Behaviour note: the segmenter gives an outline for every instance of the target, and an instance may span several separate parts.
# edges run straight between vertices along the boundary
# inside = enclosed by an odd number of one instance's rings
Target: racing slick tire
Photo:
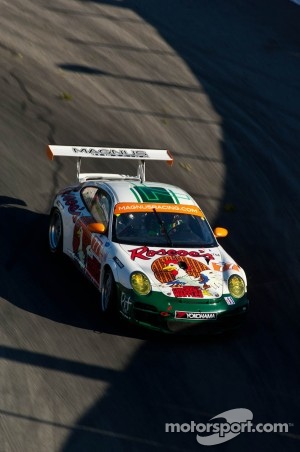
[[[113,314],[115,312],[116,302],[116,294],[117,296],[116,286],[113,274],[111,270],[110,269],[106,269],[104,276],[102,289],[101,292],[101,310],[103,314],[109,315]]]
[[[49,248],[51,253],[58,255],[62,253],[63,247],[63,226],[61,214],[57,208],[55,208],[51,213],[50,217],[49,228]]]

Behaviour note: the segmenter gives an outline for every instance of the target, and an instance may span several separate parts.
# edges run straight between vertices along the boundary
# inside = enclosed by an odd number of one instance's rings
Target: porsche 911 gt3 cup
[[[158,160],[172,164],[173,158],[167,150],[64,146],[48,145],[47,150],[49,158],[60,157],[77,157],[77,183],[60,191],[55,197],[50,214],[49,237],[49,246],[52,253],[64,253],[75,263],[83,273],[98,289],[101,308],[104,313],[116,313],[126,320],[149,328],[165,332],[196,331],[223,331],[240,326],[248,310],[247,283],[245,272],[226,252],[218,242],[219,238],[227,235],[227,230],[223,228],[212,230],[203,212],[196,202],[187,192],[176,186],[145,181],[145,161]],[[124,159],[137,162],[137,174],[132,176],[120,174],[100,173],[81,173],[81,160],[86,157],[116,160]]]

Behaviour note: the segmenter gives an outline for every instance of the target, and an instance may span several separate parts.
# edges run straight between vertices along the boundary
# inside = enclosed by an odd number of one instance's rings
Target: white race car
[[[218,238],[226,236],[228,231],[222,227],[212,230],[200,207],[190,195],[179,187],[163,183],[145,182],[145,161],[158,160],[172,164],[173,158],[167,150],[133,149],[48,145],[47,150],[49,158],[60,157],[77,157],[77,183],[62,190],[56,195],[50,213],[49,246],[52,253],[65,253],[98,289],[102,312],[114,313],[131,322],[165,332],[202,332],[213,331],[218,332],[234,328],[240,325],[248,311],[247,282],[244,270],[229,256],[218,242]],[[96,173],[80,173],[81,159],[87,157],[116,160],[125,159],[137,162],[137,174],[132,176],[118,174]]]

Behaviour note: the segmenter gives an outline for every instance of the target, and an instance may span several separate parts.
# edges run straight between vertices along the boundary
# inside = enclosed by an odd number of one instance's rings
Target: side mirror
[[[216,238],[223,238],[227,236],[228,234],[228,230],[226,228],[220,227],[216,227],[214,230],[214,234]]]
[[[106,230],[106,228],[104,224],[102,223],[92,223],[88,225],[88,230],[92,233],[96,233],[103,234]]]

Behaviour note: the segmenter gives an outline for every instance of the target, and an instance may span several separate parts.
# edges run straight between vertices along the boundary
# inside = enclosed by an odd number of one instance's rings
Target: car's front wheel
[[[49,247],[50,251],[54,254],[59,254],[62,252],[63,246],[63,227],[61,215],[58,209],[55,208],[52,212],[50,216],[49,231]]]
[[[113,313],[114,310],[116,305],[116,287],[114,277],[111,270],[107,269],[105,272],[102,289],[101,292],[101,309],[103,313],[109,314]]]

